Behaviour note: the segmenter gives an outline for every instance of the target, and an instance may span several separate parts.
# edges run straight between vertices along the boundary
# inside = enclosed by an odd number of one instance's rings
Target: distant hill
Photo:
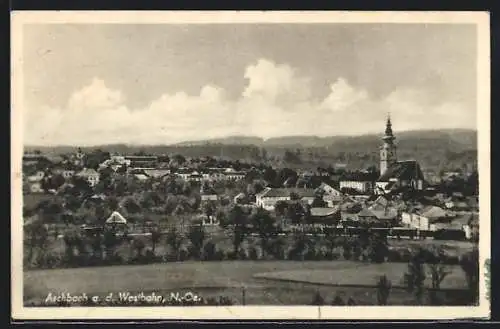
[[[184,142],[177,144],[173,146],[188,146],[213,144],[232,145],[253,145],[261,147],[315,147],[342,148],[354,146],[356,149],[360,145],[380,145],[380,135],[376,134],[369,134],[357,136],[330,136],[326,137],[310,136],[287,136],[271,138],[266,140],[262,138],[253,136],[231,136],[223,138]],[[465,150],[477,148],[477,132],[472,130],[460,129],[451,129],[449,130],[426,130],[399,132],[395,132],[398,143],[421,144],[436,144],[446,145],[453,149],[456,148]]]
[[[249,136],[234,136],[209,140],[191,141],[170,145],[127,145],[123,144],[103,145],[81,148],[85,152],[100,149],[111,153],[130,154],[141,152],[148,154],[181,154],[187,157],[195,157],[208,156],[229,160],[237,160],[245,162],[263,162],[277,167],[286,166],[292,168],[318,168],[316,166],[343,165],[350,169],[366,168],[371,165],[379,165],[379,148],[381,144],[381,136],[376,134],[358,136],[332,136],[328,137],[306,136],[287,136],[265,140],[259,137]],[[435,171],[445,168],[453,169],[466,167],[471,168],[477,164],[477,132],[470,130],[438,130],[395,132],[396,138],[398,159],[417,159],[425,169]],[[71,153],[76,151],[77,146],[55,146],[51,147],[27,146],[24,151],[30,152],[38,150],[45,154],[54,154]],[[300,161],[292,163],[283,161],[286,149],[300,155]]]
[[[309,136],[287,136],[271,138],[266,140],[255,136],[231,136],[223,138],[191,141],[168,145],[131,145],[121,144],[99,145],[88,147],[82,147],[83,150],[90,150],[98,148],[112,152],[123,153],[137,152],[141,150],[150,153],[168,153],[182,148],[193,147],[250,146],[255,146],[261,148],[324,148],[334,152],[370,152],[377,151],[381,143],[380,134],[370,134],[357,136],[331,136],[327,137]],[[451,152],[460,152],[477,149],[477,132],[472,130],[460,129],[448,130],[423,130],[417,131],[395,132],[396,142],[401,149],[445,149]],[[74,152],[77,146],[26,146],[25,151],[39,150],[43,153],[63,153]]]

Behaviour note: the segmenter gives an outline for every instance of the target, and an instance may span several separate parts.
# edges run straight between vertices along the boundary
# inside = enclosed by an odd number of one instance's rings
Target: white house
[[[376,176],[374,176],[374,173],[362,172],[356,172],[352,173],[347,173],[343,175],[340,179],[339,186],[341,191],[344,189],[351,189],[355,190],[360,193],[370,193],[373,191],[374,183],[376,179]]]
[[[267,210],[272,211],[278,201],[291,201],[291,193],[296,193],[301,201],[306,202],[311,205],[315,197],[315,189],[299,188],[266,188],[256,195],[256,203],[258,207],[261,207]]]
[[[409,212],[403,212],[401,216],[402,223],[410,227],[415,228],[421,230],[432,230],[434,223],[445,220],[451,220],[450,215],[446,211],[439,207],[435,206],[428,206],[421,210],[417,210]]]
[[[99,183],[99,179],[100,177],[99,173],[95,170],[90,168],[85,168],[77,174],[78,177],[82,177],[83,178],[88,182],[91,187],[93,187]]]
[[[42,180],[45,176],[45,173],[42,171],[37,171],[36,173],[27,177],[27,180],[30,182],[38,182]]]

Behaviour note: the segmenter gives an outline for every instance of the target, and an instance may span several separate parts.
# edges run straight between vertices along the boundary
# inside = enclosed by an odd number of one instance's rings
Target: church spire
[[[397,161],[396,150],[396,146],[394,143],[395,137],[392,130],[392,125],[390,117],[390,114],[388,114],[386,125],[385,133],[383,137],[382,136],[383,144],[380,150],[380,170],[382,175],[391,165]]]
[[[390,113],[388,113],[386,125],[385,134],[383,138],[383,140],[388,142],[391,143],[395,138],[393,134],[392,127],[392,125],[390,117]]]

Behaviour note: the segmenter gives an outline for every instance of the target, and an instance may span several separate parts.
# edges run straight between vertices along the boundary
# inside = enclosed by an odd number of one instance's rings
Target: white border
[[[23,278],[22,265],[22,188],[21,162],[23,150],[22,114],[23,104],[22,30],[24,24],[68,23],[155,24],[296,23],[458,23],[476,24],[478,36],[477,96],[478,120],[478,163],[480,182],[480,276],[485,276],[484,261],[490,257],[490,48],[489,12],[326,12],[272,12],[188,11],[180,12],[140,11],[98,11],[94,12],[58,11],[13,11],[11,15],[12,104],[11,115],[11,207],[12,211],[11,224],[12,236],[11,240],[12,316],[14,320],[33,319],[48,320],[71,319],[194,319],[348,319],[352,320],[373,319],[427,319],[432,320],[489,317],[490,306],[485,296],[486,290],[485,281],[481,279],[480,292],[480,307],[392,307],[366,306],[346,307],[324,306],[241,306],[199,307],[132,307],[124,308],[112,307],[92,308],[78,307],[66,308],[24,308],[22,297]]]

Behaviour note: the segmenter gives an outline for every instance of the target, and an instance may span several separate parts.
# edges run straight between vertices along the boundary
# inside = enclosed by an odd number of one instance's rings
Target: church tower
[[[391,121],[388,115],[386,126],[385,133],[382,139],[383,140],[383,144],[380,149],[380,172],[382,176],[385,172],[391,165],[397,161],[396,151],[396,147],[394,143],[395,138],[393,134]]]

